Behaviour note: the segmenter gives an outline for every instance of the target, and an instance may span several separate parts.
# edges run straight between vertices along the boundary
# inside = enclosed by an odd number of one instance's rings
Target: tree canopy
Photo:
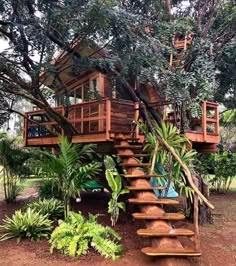
[[[168,96],[169,100],[176,99],[180,102],[187,101],[194,95],[194,99],[191,104],[215,97],[219,101],[229,105],[233,102],[235,95],[235,74],[232,68],[235,64],[235,54],[236,14],[235,0],[192,0],[188,1],[178,0],[80,0],[0,0],[0,32],[2,40],[8,44],[8,48],[0,51],[0,95],[3,100],[0,104],[0,108],[5,115],[2,119],[1,123],[8,118],[8,113],[14,111],[14,101],[24,98],[40,108],[45,109],[49,117],[59,123],[69,135],[76,131],[66,118],[51,108],[48,99],[48,90],[43,84],[39,74],[43,71],[53,74],[57,83],[59,69],[55,69],[51,63],[58,51],[66,51],[72,59],[72,68],[78,71],[83,67],[93,70],[98,70],[120,81],[133,100],[142,100],[157,121],[158,117],[148,105],[138,89],[134,89],[134,79],[140,84],[148,80],[163,97]],[[194,34],[194,42],[183,57],[184,69],[176,69],[169,66],[169,55],[173,52],[172,41],[173,36],[177,34],[186,35],[190,33]],[[79,40],[82,44],[89,39],[98,45],[98,49],[105,49],[108,55],[104,58],[95,58],[91,55],[84,57],[76,50],[71,47]]]

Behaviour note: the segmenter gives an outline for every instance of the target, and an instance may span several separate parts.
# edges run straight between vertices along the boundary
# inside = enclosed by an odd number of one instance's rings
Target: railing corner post
[[[111,101],[108,97],[106,100],[106,139],[109,140],[110,138],[111,122]]]

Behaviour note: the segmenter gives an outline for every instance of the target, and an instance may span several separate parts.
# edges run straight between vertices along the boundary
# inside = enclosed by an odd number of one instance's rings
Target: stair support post
[[[196,251],[200,251],[200,244],[199,227],[199,221],[198,223],[199,217],[199,198],[197,193],[195,191],[194,193],[194,225],[194,233],[195,231],[194,239],[193,239]],[[197,188],[198,186],[198,179],[195,177],[193,177],[193,180],[196,186]]]

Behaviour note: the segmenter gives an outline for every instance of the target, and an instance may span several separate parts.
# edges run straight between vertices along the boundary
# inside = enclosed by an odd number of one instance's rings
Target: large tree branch
[[[219,0],[213,0],[212,5],[210,9],[210,13],[207,21],[205,25],[205,27],[203,31],[203,39],[206,39],[208,32],[214,20],[214,16],[217,11],[217,7],[219,2]]]

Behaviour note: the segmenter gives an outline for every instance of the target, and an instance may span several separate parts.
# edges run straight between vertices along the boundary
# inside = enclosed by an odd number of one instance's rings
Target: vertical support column
[[[188,50],[187,49],[187,36],[185,36],[184,43],[184,51]]]
[[[28,116],[26,113],[26,118],[24,118],[24,129],[23,134],[24,142],[24,146],[28,145],[27,144],[28,134],[28,118],[27,120]]]
[[[134,111],[134,120],[135,122],[138,121],[139,117],[139,104],[140,103],[136,102],[134,104],[135,113]],[[136,125],[135,130],[135,138],[138,138],[139,136],[139,129],[138,125]]]
[[[173,64],[173,53],[171,53],[170,58],[170,62],[169,63],[171,67]]]
[[[100,72],[99,74],[99,83],[98,92],[101,97],[104,97],[105,93],[104,92],[104,74],[103,76]]]
[[[109,140],[110,138],[111,122],[111,101],[110,99],[106,99],[106,139]]]
[[[206,142],[207,128],[206,120],[207,118],[206,106],[206,102],[205,100],[202,104],[202,123],[203,137],[203,141]]]
[[[215,132],[218,136],[219,134],[219,105],[217,105],[215,111],[216,114],[215,115],[216,122],[215,125]]]
[[[199,230],[198,218],[199,216],[199,210],[198,206],[199,202],[198,196],[196,192],[194,192],[194,233],[195,233],[194,237],[194,241],[195,249],[197,252],[200,251],[200,247]],[[196,186],[197,188],[198,186],[198,179],[195,177],[193,177],[193,180]]]
[[[65,107],[63,107],[62,110],[62,115],[65,116]],[[63,128],[60,129],[62,130],[61,134],[64,138],[65,135],[65,133],[63,129]]]

